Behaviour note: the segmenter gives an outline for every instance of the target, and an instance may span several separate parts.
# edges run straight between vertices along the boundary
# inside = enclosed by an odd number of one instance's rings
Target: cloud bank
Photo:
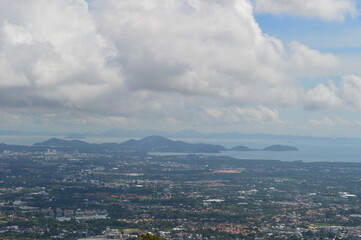
[[[282,123],[275,107],[301,105],[305,90],[296,83],[296,77],[318,76],[320,70],[332,68],[339,63],[334,55],[321,53],[297,42],[287,44],[262,32],[255,19],[252,4],[246,0],[170,0],[166,1],[154,0],[95,0],[88,2],[81,0],[2,0],[0,4],[0,105],[5,113],[42,116],[46,119],[72,119],[78,123],[110,121],[120,125],[134,118],[139,123],[156,119],[173,124],[208,121],[218,122],[221,116],[224,123],[245,122],[267,122]],[[316,109],[331,105],[338,105],[340,96],[330,86],[320,85],[307,93],[306,109]],[[345,14],[352,14],[352,1],[325,1],[331,3],[322,18],[341,21]],[[343,101],[355,103],[360,100],[355,91],[361,90],[357,82],[349,80],[345,84],[343,92],[350,91]],[[265,1],[257,1],[257,11],[272,11]],[[287,7],[297,6],[298,1],[290,2]],[[358,90],[351,89],[355,84]],[[282,3],[274,0],[274,4]]]

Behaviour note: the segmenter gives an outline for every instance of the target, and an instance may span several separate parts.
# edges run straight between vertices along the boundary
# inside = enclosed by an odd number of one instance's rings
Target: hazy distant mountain
[[[39,146],[58,147],[87,147],[92,145],[84,141],[76,140],[65,140],[56,138],[52,138],[50,139],[40,143],[35,143],[34,146]]]
[[[207,144],[199,143],[188,143],[180,141],[174,141],[164,137],[158,136],[150,136],[139,140],[130,140],[120,144],[122,148],[126,149],[139,150],[151,151],[155,152],[159,151],[160,152],[176,152],[197,153],[215,153],[226,150],[226,148],[220,145]]]
[[[269,146],[261,150],[264,151],[298,151],[298,149],[297,148],[292,146],[278,145],[271,145],[273,146]]]
[[[46,141],[39,143],[35,143],[34,146],[62,147],[85,148],[107,149],[128,150],[142,151],[165,152],[197,153],[216,153],[227,150],[226,148],[220,145],[207,144],[199,143],[188,143],[180,141],[174,141],[164,137],[158,136],[151,136],[138,140],[129,140],[125,142],[121,143],[110,143],[94,144],[90,144],[86,142],[77,140],[64,140],[56,138],[52,138]]]

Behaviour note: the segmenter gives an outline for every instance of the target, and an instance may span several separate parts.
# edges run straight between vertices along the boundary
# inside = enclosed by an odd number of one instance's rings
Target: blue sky
[[[5,0],[0,2],[0,121],[3,129],[62,131],[101,131],[114,128],[135,129],[149,128],[176,132],[185,129],[193,129],[205,132],[216,131],[235,131],[251,133],[257,132],[322,136],[343,136],[358,137],[361,129],[361,48],[360,2],[352,0],[231,0],[227,1],[209,0],[169,0],[165,3],[159,0],[94,0],[90,1],[34,0],[30,2],[18,0]]]
[[[353,18],[347,17],[343,22],[325,21],[318,19],[284,15],[260,14],[256,15],[256,19],[261,28],[264,32],[280,39],[285,42],[295,41],[299,41],[311,47],[322,51],[326,51],[338,54],[359,54],[361,50],[361,44],[358,40],[361,35],[361,28],[358,16]]]
[[[307,18],[299,16],[285,15],[275,15],[265,13],[267,14],[256,14],[255,17],[257,22],[265,33],[275,37],[286,43],[294,41],[298,41],[314,49],[324,52],[331,53],[341,58],[350,59],[354,58],[359,59],[361,52],[361,26],[359,21],[359,17],[348,17],[343,21],[339,22],[335,21],[326,21],[315,18]],[[305,77],[299,79],[299,83],[306,89],[310,89],[319,83],[332,78],[337,86],[340,80],[341,76],[336,74],[323,74],[325,75],[314,77]],[[359,72],[347,72],[351,74],[356,74]]]
[[[339,58],[348,61],[354,61],[356,66],[360,65],[361,44],[360,40],[361,36],[360,16],[347,17],[342,21],[326,21],[316,17],[310,18],[288,14],[275,15],[268,13],[255,14],[256,21],[264,32],[281,40],[286,43],[288,42],[297,41],[319,51],[331,53]],[[319,111],[302,112],[292,109],[283,109],[284,118],[288,118],[291,121],[298,119],[302,119],[306,121],[311,118],[318,119],[324,119],[319,121],[319,129],[314,133],[322,135],[345,136],[349,135],[358,137],[358,133],[353,132],[358,127],[347,125],[351,122],[357,122],[361,118],[361,114],[357,110],[333,109],[326,109]],[[302,85],[304,89],[312,89],[317,85],[331,79],[338,88],[342,79],[342,75],[326,73],[320,76],[299,78],[298,82]],[[359,74],[358,69],[354,68],[347,74]],[[360,3],[355,2],[357,6],[357,12],[359,13],[360,7]],[[335,123],[334,119],[339,119],[335,122],[345,120],[345,123]]]

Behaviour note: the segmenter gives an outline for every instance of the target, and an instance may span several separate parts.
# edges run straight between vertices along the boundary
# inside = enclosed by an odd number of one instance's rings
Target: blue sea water
[[[192,140],[188,139],[188,142],[205,142],[215,144],[220,144],[230,148],[239,145],[244,145],[253,149],[261,149],[271,145],[278,144],[297,147],[298,151],[279,152],[271,151],[227,151],[216,154],[211,154],[209,155],[228,156],[240,159],[258,159],[271,160],[294,161],[301,160],[305,162],[361,162],[361,139],[311,139],[281,139],[244,139],[240,140],[230,139],[202,139]]]

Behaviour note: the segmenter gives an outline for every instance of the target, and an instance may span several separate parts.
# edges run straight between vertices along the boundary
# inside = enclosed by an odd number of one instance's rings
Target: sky
[[[341,137],[361,137],[361,27],[360,22],[361,4],[354,0],[138,0],[0,0],[0,130],[97,132],[109,129],[156,129],[174,132],[186,129],[193,129],[204,132],[237,131],[247,133],[265,133]]]

